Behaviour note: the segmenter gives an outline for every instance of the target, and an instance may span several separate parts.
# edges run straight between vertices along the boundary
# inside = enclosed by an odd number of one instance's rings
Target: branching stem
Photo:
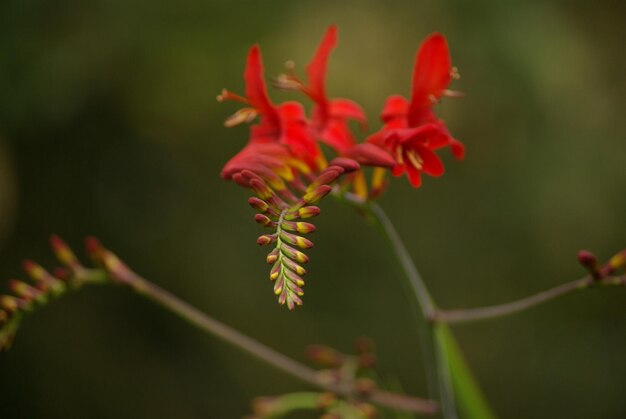
[[[377,404],[396,409],[424,414],[435,414],[437,410],[437,404],[429,400],[380,390],[376,390],[367,395],[360,395],[353,386],[342,383],[335,383],[322,380],[316,371],[280,353],[269,347],[214,319],[167,291],[139,276],[131,271],[127,271],[125,277],[117,279],[127,284],[139,294],[149,299],[205,332],[222,340],[266,363],[304,382],[324,390],[347,396],[351,396],[365,399]]]
[[[477,321],[496,318],[520,312],[536,306],[582,290],[605,286],[626,286],[626,276],[612,276],[597,280],[589,276],[563,284],[539,293],[508,303],[477,308],[470,309],[436,310],[433,314],[431,320],[435,322],[439,322],[451,324]]]

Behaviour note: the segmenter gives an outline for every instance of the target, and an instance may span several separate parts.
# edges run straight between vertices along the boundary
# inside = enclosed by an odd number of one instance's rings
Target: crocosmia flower
[[[442,120],[437,119],[433,107],[443,95],[455,96],[457,93],[446,90],[452,78],[457,76],[456,68],[452,68],[448,47],[444,36],[436,33],[429,36],[422,44],[417,53],[413,75],[411,95],[410,101],[399,95],[393,95],[388,98],[381,114],[381,118],[384,123],[382,130],[369,137],[367,141],[386,149],[394,156],[396,164],[391,171],[396,177],[406,173],[411,184],[415,187],[421,186],[421,172],[433,176],[441,176],[445,169],[435,150],[449,146],[456,158],[461,159],[464,155],[464,146],[457,140],[453,138]]]
[[[257,213],[253,219],[270,231],[258,237],[257,244],[272,247],[265,260],[271,265],[269,277],[274,284],[273,290],[281,305],[285,305],[291,310],[303,304],[305,265],[309,259],[305,253],[314,243],[305,236],[313,232],[316,227],[308,220],[321,213],[317,203],[332,192],[339,196],[351,190],[364,201],[375,199],[386,187],[385,173],[390,167],[397,176],[407,171],[412,184],[419,185],[421,171],[436,176],[443,172],[443,167],[434,150],[450,145],[457,156],[462,156],[463,146],[451,137],[442,121],[437,120],[432,110],[433,104],[445,93],[452,73],[445,41],[441,35],[432,35],[420,49],[415,70],[411,102],[399,96],[390,96],[383,111],[384,128],[364,142],[358,142],[352,128],[358,124],[362,130],[366,127],[365,114],[359,105],[347,99],[329,97],[326,91],[326,76],[329,57],[337,42],[337,28],[330,25],[306,70],[306,82],[296,76],[293,63],[288,65],[288,72],[273,80],[275,87],[302,92],[313,102],[308,117],[301,103],[293,101],[274,104],[268,96],[260,50],[256,45],[250,48],[244,73],[245,97],[223,89],[218,101],[233,100],[246,105],[225,121],[225,126],[230,127],[245,123],[252,123],[247,143],[222,169],[222,177],[252,190],[254,195],[247,201]],[[362,165],[374,167],[370,188]],[[327,160],[319,143],[329,146],[334,157]]]

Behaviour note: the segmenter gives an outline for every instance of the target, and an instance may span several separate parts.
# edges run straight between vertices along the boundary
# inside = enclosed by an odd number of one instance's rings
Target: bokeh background
[[[425,394],[424,368],[416,363],[418,344],[394,260],[378,236],[349,209],[327,199],[318,222],[304,307],[292,314],[275,303],[262,250],[254,243],[260,228],[253,222],[245,191],[219,179],[220,167],[246,142],[247,128],[224,129],[221,122],[238,107],[234,104],[218,104],[214,97],[224,87],[243,92],[242,73],[247,49],[253,42],[261,42],[268,74],[277,75],[288,58],[304,68],[329,22],[339,24],[340,44],[330,61],[329,92],[361,102],[376,130],[381,105],[387,94],[408,92],[415,50],[424,36],[433,31],[445,32],[462,78],[452,86],[467,93],[463,100],[446,100],[438,109],[453,133],[467,145],[467,159],[461,164],[446,156],[447,174],[413,191],[404,179],[394,182],[380,202],[393,218],[441,307],[470,307],[512,300],[583,275],[574,254],[584,247],[605,258],[626,245],[625,4],[618,1],[377,1],[152,1],[2,0],[0,10],[0,277],[21,277],[20,260],[27,256],[49,265],[53,260],[46,241],[55,232],[79,249],[83,236],[94,233],[142,274],[228,324],[303,362],[306,345],[323,342],[349,352],[355,337],[366,335],[377,341],[380,368],[412,394]],[[0,354],[0,418],[238,418],[249,411],[249,399],[307,387],[202,333],[124,289],[103,287],[83,290],[43,309],[25,321],[10,352]],[[626,291],[613,289],[583,293],[506,319],[455,327],[461,346],[494,407],[502,418],[626,418]],[[275,100],[292,97],[280,92]]]

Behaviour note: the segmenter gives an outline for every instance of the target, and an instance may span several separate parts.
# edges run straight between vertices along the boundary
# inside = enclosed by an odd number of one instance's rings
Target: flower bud
[[[332,187],[328,185],[322,185],[304,195],[303,200],[308,204],[313,204],[320,200],[332,191]]]
[[[579,262],[595,279],[599,279],[600,275],[598,269],[597,258],[590,251],[582,250],[577,253],[577,258]]]
[[[332,160],[329,164],[330,165],[336,165],[341,167],[347,172],[352,172],[358,170],[360,167],[359,163],[354,160],[350,158],[341,157],[337,157]]]
[[[266,262],[269,264],[274,264],[277,260],[279,256],[279,249],[277,248],[275,248],[268,254],[266,258]]]
[[[281,231],[280,236],[281,240],[289,244],[297,246],[302,249],[308,249],[314,246],[313,242],[303,237],[299,236],[283,231]]]
[[[9,287],[13,293],[17,296],[26,300],[32,300],[41,294],[41,291],[33,287],[22,281],[17,280],[13,279],[9,281]]]
[[[260,214],[255,214],[254,218],[256,222],[265,227],[276,227],[277,223],[273,221],[268,217],[266,215]]]
[[[307,263],[309,259],[305,254],[286,244],[282,244],[281,249],[282,253],[286,256],[297,262],[302,263]]]
[[[269,245],[277,240],[277,238],[275,234],[269,235],[271,234],[264,234],[266,235],[262,235],[257,238],[257,244],[261,245],[261,246],[265,245]]]
[[[266,202],[256,197],[249,197],[248,202],[252,208],[253,208],[261,212],[265,212],[268,210],[269,206]]]
[[[307,206],[300,208],[298,211],[298,216],[303,219],[311,218],[316,216],[320,214],[321,211],[319,207],[315,206]]]
[[[75,255],[66,243],[57,235],[53,235],[50,239],[50,243],[53,250],[58,260],[64,265],[74,270],[78,270],[81,266],[77,259]]]

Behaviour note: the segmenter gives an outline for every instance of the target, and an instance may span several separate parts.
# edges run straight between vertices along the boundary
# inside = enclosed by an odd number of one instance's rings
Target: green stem
[[[368,207],[375,220],[377,225],[391,246],[404,273],[405,287],[412,297],[413,302],[412,306],[417,322],[419,335],[421,339],[424,354],[431,397],[438,396],[441,402],[443,416],[447,419],[454,419],[458,417],[449,367],[445,354],[444,342],[437,338],[436,329],[438,325],[431,323],[430,319],[435,312],[436,306],[424,281],[416,267],[408,251],[394,225],[381,207],[374,202]]]
[[[596,280],[591,277],[587,277],[572,281],[533,295],[508,303],[484,307],[469,309],[441,310],[436,310],[432,318],[434,322],[440,322],[449,324],[470,322],[501,317],[520,312],[544,303],[587,289],[603,286],[622,286],[626,285],[626,276],[613,276]]]
[[[436,305],[429,292],[411,257],[395,227],[381,207],[374,203],[363,202],[359,197],[349,193],[344,193],[338,198],[364,212],[373,220],[389,243],[397,258],[406,280],[404,284],[411,297],[411,306],[417,322],[419,335],[425,352],[427,376],[431,393],[438,394],[441,402],[443,416],[447,419],[457,418],[457,404],[465,418],[488,419],[494,416],[464,359],[457,343],[446,324],[431,322],[437,311]]]

